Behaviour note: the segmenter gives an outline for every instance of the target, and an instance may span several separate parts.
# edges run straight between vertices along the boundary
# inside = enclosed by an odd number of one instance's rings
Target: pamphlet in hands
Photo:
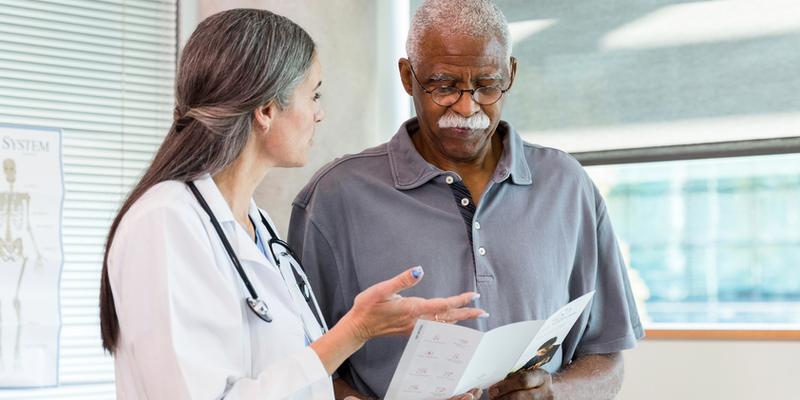
[[[473,388],[486,388],[502,380],[510,373],[523,368],[536,368],[547,363],[594,295],[593,291],[576,299],[563,307],[546,320],[523,321],[502,326],[486,332],[482,332],[466,327],[419,319],[412,333],[390,384],[385,400],[430,400],[445,399],[464,393]]]

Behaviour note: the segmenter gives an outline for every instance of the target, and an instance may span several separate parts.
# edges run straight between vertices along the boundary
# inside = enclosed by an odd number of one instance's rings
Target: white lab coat
[[[317,354],[305,344],[303,317],[313,316],[305,302],[296,301],[299,291],[290,272],[288,286],[272,259],[266,259],[243,228],[237,223],[217,186],[209,176],[194,182],[219,221],[258,295],[268,304],[274,321],[267,323],[259,319],[244,303],[248,294],[209,219],[185,183],[173,181],[160,183],[146,192],[123,217],[109,253],[108,272],[120,325],[120,334],[115,356],[117,395],[120,400],[201,399],[333,399],[332,383]],[[270,237],[262,223],[256,205],[251,201],[249,214],[265,242]],[[317,326],[311,328],[313,340],[321,333]]]

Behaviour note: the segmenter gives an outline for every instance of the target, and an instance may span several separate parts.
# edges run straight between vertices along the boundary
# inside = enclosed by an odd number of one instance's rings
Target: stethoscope
[[[307,304],[314,307],[309,307],[323,332],[327,332],[327,326],[321,318],[321,312],[315,297],[312,292],[306,278],[304,269],[295,253],[287,243],[279,238],[270,225],[263,214],[259,211],[262,222],[270,235],[267,245],[275,262],[280,263],[278,255],[291,258],[289,263],[297,285]],[[258,318],[268,323],[273,321],[272,313],[264,300],[260,299],[220,225],[209,206],[193,182],[186,182],[201,206],[208,215],[214,228],[221,240],[226,251],[249,294],[245,301],[248,306]],[[279,246],[282,250],[276,253],[275,246]],[[302,273],[297,270],[295,265],[299,266]]]

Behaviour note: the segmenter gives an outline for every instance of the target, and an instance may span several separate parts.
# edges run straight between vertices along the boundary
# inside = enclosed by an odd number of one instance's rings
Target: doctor
[[[422,268],[412,268],[359,294],[339,323],[327,330],[300,263],[278,235],[267,214],[251,200],[255,188],[272,167],[292,167],[304,165],[316,125],[324,115],[319,103],[320,71],[313,41],[303,29],[287,19],[264,10],[237,9],[215,14],[200,24],[184,48],[177,75],[175,121],[153,161],[122,206],[109,233],[103,269],[100,303],[103,345],[115,358],[118,399],[333,399],[331,372],[372,337],[408,334],[419,317],[451,322],[480,317],[484,311],[466,307],[474,298],[473,292],[440,299],[405,298],[397,293],[422,280]],[[479,396],[477,390],[461,398]]]

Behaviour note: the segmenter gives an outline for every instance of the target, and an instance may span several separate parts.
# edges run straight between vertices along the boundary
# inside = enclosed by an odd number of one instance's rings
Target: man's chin
[[[474,160],[478,158],[480,151],[472,147],[467,148],[461,147],[456,148],[445,148],[445,156],[452,161],[461,162],[469,162]]]

